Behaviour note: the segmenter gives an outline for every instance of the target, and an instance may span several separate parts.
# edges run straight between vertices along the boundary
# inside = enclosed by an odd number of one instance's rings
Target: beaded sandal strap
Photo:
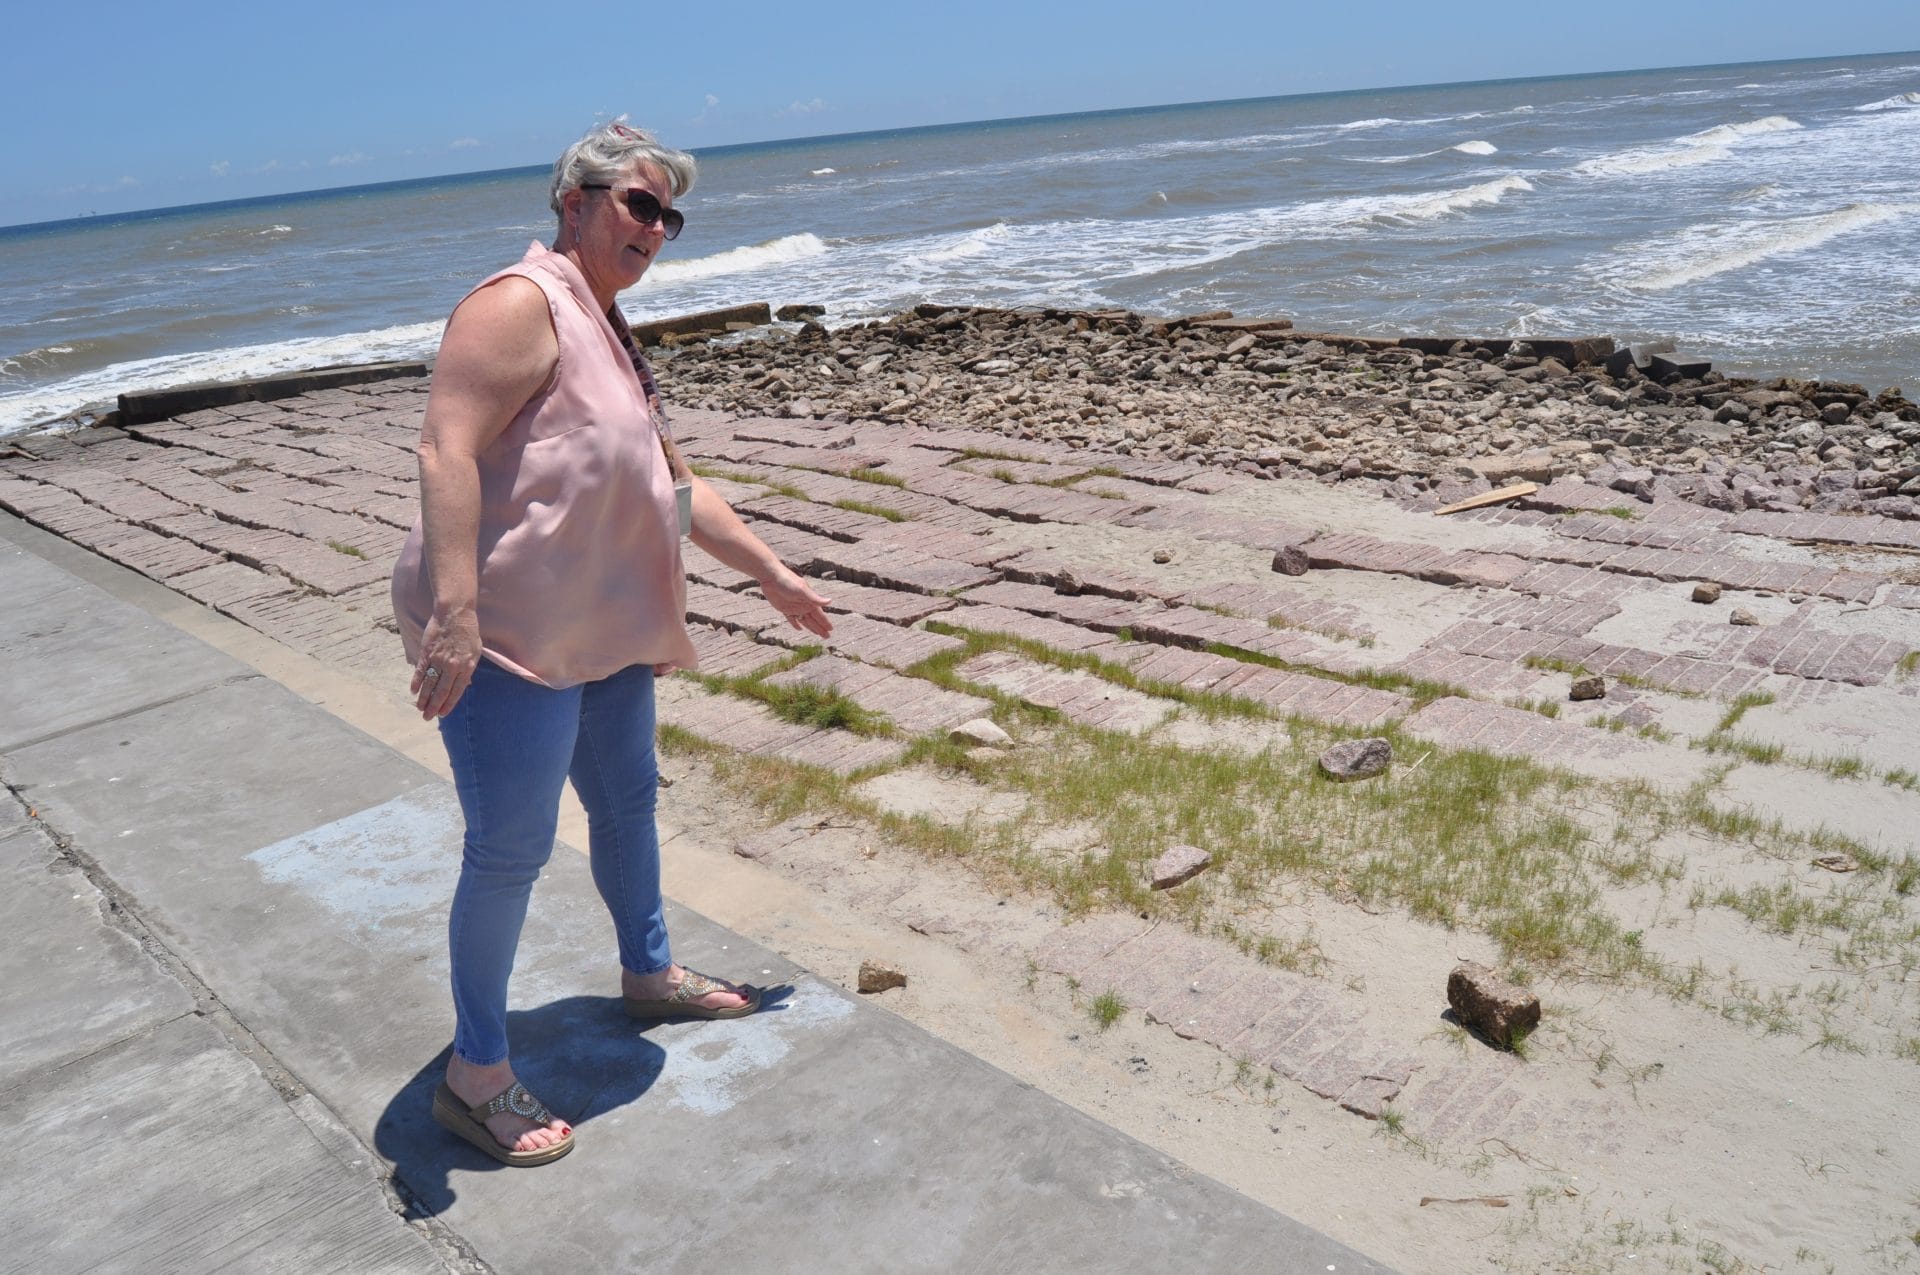
[[[480,1123],[497,1114],[508,1113],[545,1125],[555,1121],[553,1113],[516,1080],[510,1087],[487,1102],[472,1108],[468,1115]]]
[[[687,968],[682,981],[668,999],[669,1003],[685,1003],[717,992],[736,992],[735,988],[721,983],[697,971]]]

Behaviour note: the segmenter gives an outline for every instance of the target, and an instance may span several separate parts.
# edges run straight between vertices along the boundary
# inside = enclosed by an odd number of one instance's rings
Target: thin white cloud
[[[699,114],[689,120],[689,125],[700,125],[707,121],[708,115],[720,105],[720,99],[712,93],[706,93],[704,97],[704,107]]]
[[[223,178],[227,176],[230,168],[230,161],[226,160],[212,162],[209,167],[211,172],[214,176]]]
[[[346,154],[331,156],[327,162],[329,166],[339,167],[359,165],[368,161],[368,157],[359,151]]]
[[[117,186],[121,188],[135,187],[140,185],[139,180],[131,175],[124,175],[117,181]]]
[[[705,104],[708,109],[718,106],[720,102],[720,98],[710,93],[705,96]]]
[[[464,137],[453,140],[450,144],[450,149],[467,149],[479,147],[483,145],[480,139],[472,137]]]
[[[782,115],[796,115],[817,113],[829,109],[828,105],[822,98],[816,97],[806,101],[796,100],[778,113]]]

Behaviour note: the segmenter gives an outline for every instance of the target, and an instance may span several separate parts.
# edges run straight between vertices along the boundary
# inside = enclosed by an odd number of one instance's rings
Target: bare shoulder
[[[428,435],[446,443],[457,435],[471,447],[485,447],[551,378],[558,359],[558,346],[545,294],[534,281],[509,274],[475,291],[456,308],[442,339],[429,398],[426,425]]]

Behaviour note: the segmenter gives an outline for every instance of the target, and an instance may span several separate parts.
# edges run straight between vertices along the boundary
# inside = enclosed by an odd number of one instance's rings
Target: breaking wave
[[[1777,115],[1735,124],[1725,124],[1679,138],[1667,145],[1625,150],[1575,166],[1572,173],[1582,176],[1622,176],[1643,175],[1719,161],[1730,157],[1734,147],[1753,139],[1775,133],[1799,130],[1804,126],[1786,117]]]
[[[1856,112],[1874,112],[1920,106],[1920,92],[1909,91],[1878,101],[1854,107]]]
[[[828,250],[826,244],[814,234],[803,232],[698,258],[661,261],[650,270],[647,279],[670,283],[752,272],[826,254]]]
[[[1674,264],[1622,281],[1625,287],[1659,293],[1754,265],[1767,260],[1819,246],[1835,238],[1920,212],[1920,206],[1879,203],[1854,203],[1833,212],[1774,221],[1703,227],[1680,234],[1655,253]]]

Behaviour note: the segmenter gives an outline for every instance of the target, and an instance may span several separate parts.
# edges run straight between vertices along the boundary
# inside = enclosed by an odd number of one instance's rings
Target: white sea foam
[[[833,175],[838,171],[831,167],[824,167],[819,169],[809,170],[811,176]]]
[[[160,388],[204,381],[244,380],[304,369],[344,364],[421,358],[434,351],[444,327],[443,320],[426,323],[401,325],[378,330],[120,362],[69,378],[54,385],[0,397],[0,436],[16,433],[98,402],[108,401],[123,391]]]
[[[1407,122],[1393,117],[1379,117],[1344,123],[1337,126],[1338,131],[1348,131],[1377,128]]]
[[[1877,101],[1852,108],[1858,112],[1875,112],[1920,106],[1920,92],[1910,91]]]
[[[1739,123],[1721,125],[1679,138],[1666,145],[1625,150],[1577,165],[1572,171],[1575,175],[1592,177],[1644,175],[1720,161],[1729,158],[1736,146],[1771,134],[1799,130],[1804,127],[1792,119],[1777,115]]]
[[[1645,255],[1667,264],[1621,281],[1623,285],[1640,291],[1663,292],[1819,246],[1841,236],[1920,213],[1920,204],[1855,203],[1827,213],[1777,220],[1712,225],[1695,228],[1659,244],[1650,245]]]
[[[1427,220],[1466,210],[1500,203],[1506,195],[1536,189],[1525,177],[1511,175],[1465,187],[1424,194],[1364,198],[1354,201],[1357,206],[1378,205],[1371,217],[1392,220]]]
[[[291,233],[293,229],[290,225],[277,224],[256,232],[258,236],[278,235]]]
[[[1483,140],[1473,140],[1429,151],[1406,155],[1375,157],[1346,157],[1356,162],[1382,164],[1398,164],[1455,152],[1478,156],[1486,156],[1498,153],[1498,148],[1491,143]]]
[[[916,256],[920,263],[937,264],[953,262],[983,255],[1009,240],[1012,232],[1006,223],[998,223],[971,231],[948,244]]]
[[[692,280],[747,273],[827,254],[827,245],[815,235],[803,232],[698,258],[661,261],[650,270],[647,280],[663,283],[682,283]]]

